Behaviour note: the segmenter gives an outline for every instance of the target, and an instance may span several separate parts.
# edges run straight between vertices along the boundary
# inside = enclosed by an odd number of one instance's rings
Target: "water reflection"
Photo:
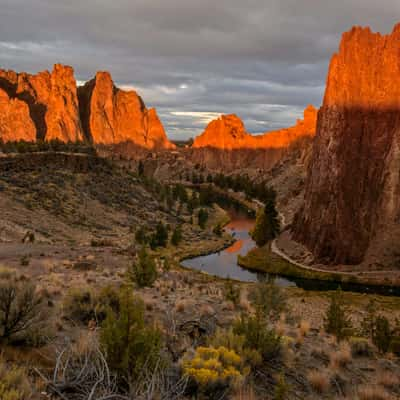
[[[183,261],[182,264],[186,267],[206,272],[212,275],[224,278],[230,278],[246,282],[253,282],[266,279],[267,274],[254,272],[244,269],[237,264],[237,259],[238,255],[246,255],[251,249],[255,247],[255,243],[251,238],[249,232],[254,227],[254,219],[249,217],[245,212],[232,209],[228,211],[231,221],[224,229],[234,236],[236,241],[232,246],[220,252]],[[295,283],[283,278],[277,277],[275,282],[281,286],[295,286]]]

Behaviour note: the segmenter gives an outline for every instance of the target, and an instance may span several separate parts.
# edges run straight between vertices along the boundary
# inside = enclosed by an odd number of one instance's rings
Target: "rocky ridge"
[[[78,89],[72,67],[56,64],[52,72],[44,71],[35,75],[4,70],[0,70],[0,101],[2,105],[0,109],[0,138],[4,141],[13,141],[24,140],[28,141],[57,139],[63,142],[88,141],[96,144],[112,145],[129,142],[146,149],[167,149],[176,147],[167,139],[163,126],[154,109],[148,110],[139,95],[133,91],[124,91],[116,88],[108,72],[99,72],[94,79]]]

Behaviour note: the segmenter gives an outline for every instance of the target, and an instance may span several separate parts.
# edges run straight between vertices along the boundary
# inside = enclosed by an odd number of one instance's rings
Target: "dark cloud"
[[[337,48],[341,33],[354,25],[370,25],[372,29],[386,33],[391,30],[400,11],[400,2],[396,0],[279,0],[70,0],[0,0],[0,35],[1,67],[19,70],[37,71],[50,68],[54,61],[74,65],[77,79],[83,81],[91,78],[96,70],[109,70],[119,85],[136,88],[149,106],[156,106],[170,136],[176,138],[192,136],[201,132],[206,122],[220,113],[236,113],[243,119],[249,131],[258,133],[292,124],[309,102],[317,106],[321,103],[329,58]]]

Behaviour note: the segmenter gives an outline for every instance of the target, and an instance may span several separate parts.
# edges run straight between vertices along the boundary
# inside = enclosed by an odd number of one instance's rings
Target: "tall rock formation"
[[[255,136],[247,133],[242,121],[235,115],[223,116],[209,123],[205,131],[195,139],[192,148],[192,157],[195,161],[206,164],[208,168],[230,171],[236,168],[260,168],[264,170],[270,169],[294,146],[310,139],[315,135],[317,111],[313,106],[309,105],[304,112],[304,119],[297,121],[296,126]]]
[[[79,89],[80,113],[86,137],[96,144],[111,145],[128,142],[132,143],[146,149],[166,149],[175,147],[167,138],[163,127],[154,109],[147,110],[140,96],[134,91],[124,91],[116,88],[108,72],[98,72],[94,78]]]
[[[76,84],[72,68],[67,66],[56,64],[52,72],[45,71],[34,75],[23,73],[18,74],[12,71],[8,71],[0,70],[0,89],[4,90],[11,99],[17,99],[25,103],[28,107],[31,118],[35,125],[36,132],[35,137],[44,140],[58,139],[64,142],[82,140],[83,134],[80,122]]]
[[[294,227],[294,237],[306,245],[318,259],[327,262],[357,264],[364,261],[370,264],[377,262],[390,263],[398,257],[398,244],[400,237],[400,102],[400,24],[389,35],[373,34],[369,28],[356,27],[343,35],[339,51],[331,60],[323,105],[319,112],[317,130],[306,185],[304,209],[297,215]]]
[[[11,99],[4,90],[0,89],[0,138],[5,142],[15,140],[19,140],[32,141],[36,140],[36,130],[29,113],[29,108],[27,104],[20,100],[16,99]]]

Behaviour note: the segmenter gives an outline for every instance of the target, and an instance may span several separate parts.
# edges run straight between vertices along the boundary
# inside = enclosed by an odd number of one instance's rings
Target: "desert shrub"
[[[227,301],[231,301],[233,304],[238,305],[240,300],[240,295],[241,293],[240,286],[236,285],[230,280],[228,278],[224,284],[224,296]]]
[[[166,247],[168,242],[168,229],[161,221],[157,224],[155,233],[151,236],[150,243],[150,245],[152,249],[156,249],[158,247]]]
[[[119,297],[119,312],[109,311],[105,320],[102,325],[100,333],[100,342],[106,356],[109,366],[118,376],[121,381],[129,386],[134,385],[139,376],[145,374],[147,370],[151,373],[159,365],[161,345],[161,335],[158,329],[146,325],[144,319],[144,303],[138,298],[134,296],[132,291],[128,286],[121,290]]]
[[[275,386],[274,395],[274,400],[284,400],[288,398],[289,386],[286,381],[285,377],[283,373],[279,375],[277,382]]]
[[[325,371],[321,371],[313,370],[308,373],[307,377],[308,381],[315,392],[321,394],[325,392],[329,389],[330,385],[330,379],[328,375]]]
[[[400,357],[400,336],[394,336],[391,341],[389,350],[394,354]]]
[[[171,238],[171,242],[174,246],[178,246],[182,239],[182,230],[181,226],[178,225],[174,230]]]
[[[234,324],[233,331],[235,334],[243,336],[245,339],[244,346],[249,349],[257,351],[260,355],[263,361],[269,361],[279,355],[281,348],[281,339],[279,335],[277,335],[274,329],[270,328],[264,319],[258,315],[254,316],[246,316],[242,315]]]
[[[5,400],[21,400],[32,399],[33,393],[31,389],[32,385],[29,380],[25,372],[22,368],[15,367],[7,365],[6,362],[0,359],[0,399]]]
[[[335,291],[331,297],[330,305],[329,305],[324,321],[324,325],[326,332],[335,335],[338,340],[340,341],[351,335],[351,321],[347,314],[343,301],[341,289]]]
[[[360,357],[365,356],[367,357],[372,355],[372,348],[369,341],[364,338],[352,337],[349,339],[349,343],[351,348],[352,355],[356,357]]]
[[[147,233],[145,228],[142,226],[136,230],[135,237],[136,242],[143,245],[147,243],[148,241]]]
[[[140,251],[137,259],[132,266],[130,271],[130,275],[134,282],[140,287],[148,287],[152,285],[157,278],[157,269],[155,261],[153,257],[149,254],[144,246]]]
[[[29,266],[30,262],[30,257],[27,255],[25,255],[21,257],[20,261],[20,265],[23,266]]]
[[[63,310],[66,315],[73,320],[81,322],[86,324],[93,320],[99,323],[103,321],[106,317],[107,311],[110,309],[116,312],[119,310],[119,297],[116,289],[110,286],[108,286],[101,289],[97,292],[89,288],[76,288],[70,289],[65,298],[63,304]]]
[[[207,211],[203,208],[199,210],[198,215],[198,225],[199,225],[201,229],[205,229],[207,221],[209,216]]]
[[[374,300],[370,300],[366,308],[366,314],[362,320],[361,323],[361,333],[362,335],[372,339],[373,334],[374,330],[377,313],[376,305]]]
[[[392,338],[392,334],[389,321],[386,317],[382,316],[377,316],[375,321],[374,326],[372,337],[373,342],[380,352],[385,353],[389,350],[390,345]]]
[[[273,280],[262,282],[257,283],[256,287],[251,296],[250,299],[256,311],[260,313],[265,319],[275,321],[279,319],[280,315],[288,309],[287,303],[287,299],[282,289],[278,286],[277,286]]]
[[[213,233],[220,237],[222,236],[223,230],[222,225],[220,224],[218,224],[214,227],[213,232]]]
[[[224,347],[198,347],[192,357],[187,353],[182,362],[183,374],[196,382],[199,392],[207,393],[208,398],[220,398],[216,393],[226,391],[227,389],[236,387],[240,385],[249,371],[243,364],[242,358],[233,350],[228,349]]]
[[[42,306],[43,300],[41,295],[37,293],[35,285],[28,281],[21,282],[14,278],[9,279],[0,279],[0,340],[7,341],[14,340],[23,338],[28,332],[38,327],[43,323]]]

